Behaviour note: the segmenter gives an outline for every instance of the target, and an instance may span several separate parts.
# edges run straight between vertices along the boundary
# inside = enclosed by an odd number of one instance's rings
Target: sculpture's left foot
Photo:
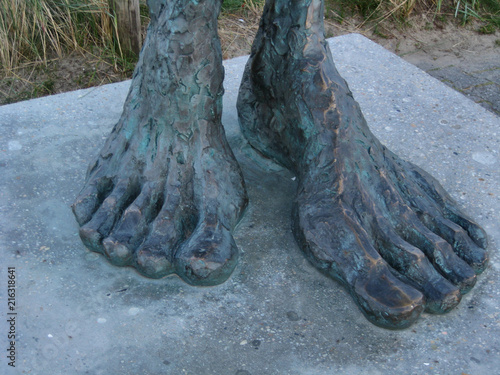
[[[322,5],[320,0],[304,0],[289,2],[270,0],[267,4],[240,89],[238,108],[242,129],[249,142],[263,153],[294,170],[299,178],[299,189],[294,211],[294,235],[313,264],[345,286],[368,319],[378,325],[389,328],[404,328],[414,322],[422,311],[445,313],[458,304],[462,294],[470,290],[476,281],[476,274],[484,270],[488,261],[485,232],[458,209],[456,205],[435,179],[417,167],[400,159],[380,144],[370,131],[345,82],[335,69],[330,52],[322,34]]]

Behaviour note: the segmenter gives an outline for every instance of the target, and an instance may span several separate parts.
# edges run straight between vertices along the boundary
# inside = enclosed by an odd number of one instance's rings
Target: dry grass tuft
[[[130,77],[136,60],[121,55],[116,39],[116,25],[109,11],[108,0],[0,0],[0,105],[21,100],[122,80]],[[483,19],[486,23],[480,31],[484,33],[494,33],[500,26],[500,0],[325,0],[326,9],[327,37],[343,31],[371,31],[384,37],[385,25],[410,23],[410,18],[422,15],[432,23],[437,18],[459,18],[464,23],[470,18]],[[249,54],[257,29],[265,0],[224,0],[219,21],[219,31],[224,59]],[[141,0],[141,19],[144,27],[148,22],[148,12],[145,0]]]
[[[113,24],[108,11],[108,0],[0,0],[0,63],[3,69],[8,71],[25,62],[41,62],[46,65],[48,60],[54,56],[60,57],[68,52],[93,45],[104,45],[112,43],[113,35]]]
[[[264,0],[242,0],[229,9],[225,9],[219,20],[218,30],[222,48],[223,58],[227,59],[247,54],[249,54],[253,40],[258,29],[260,17],[264,6]]]

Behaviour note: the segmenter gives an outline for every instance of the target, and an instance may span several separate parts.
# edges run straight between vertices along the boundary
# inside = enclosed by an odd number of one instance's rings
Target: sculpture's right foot
[[[152,20],[122,117],[111,133],[97,160],[89,170],[85,185],[72,208],[80,226],[80,235],[83,242],[90,250],[105,254],[113,264],[132,266],[148,277],[157,278],[175,273],[189,283],[199,285],[211,285],[223,282],[231,273],[236,263],[238,251],[231,233],[247,203],[243,179],[238,165],[226,141],[221,121],[223,67],[216,27],[216,20],[220,6],[220,0],[208,0],[197,2],[171,2],[163,1],[150,1]]]
[[[471,289],[476,280],[476,274],[484,270],[488,261],[485,232],[462,213],[437,181],[419,168],[400,159],[385,148],[370,131],[345,82],[336,71],[322,28],[323,16],[321,0],[268,0],[244,75],[238,100],[238,111],[243,132],[251,144],[262,152],[294,170],[300,182],[293,216],[295,236],[311,262],[319,269],[344,285],[370,321],[385,328],[404,328],[413,323],[424,309],[434,313],[445,313],[458,304],[462,294]]]

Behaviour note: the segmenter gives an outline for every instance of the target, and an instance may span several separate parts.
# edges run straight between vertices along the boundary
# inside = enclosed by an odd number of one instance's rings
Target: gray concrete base
[[[2,374],[255,374],[495,374],[500,370],[500,264],[497,246],[500,240],[499,161],[500,119],[450,88],[358,34],[330,39],[336,66],[349,83],[375,134],[393,151],[419,165],[437,177],[462,207],[486,229],[490,237],[491,264],[474,288],[454,311],[444,316],[424,314],[418,323],[405,331],[388,331],[369,324],[340,285],[318,273],[303,257],[290,232],[290,207],[295,188],[294,175],[255,154],[239,135],[234,102],[246,57],[226,61],[225,127],[245,174],[251,201],[250,208],[234,235],[241,250],[241,262],[231,278],[221,286],[206,288],[190,287],[174,276],[156,281],[141,277],[132,269],[111,266],[100,256],[85,250],[78,237],[77,227],[69,207],[83,183],[85,171],[120,115],[129,81],[0,107],[0,247],[1,251],[0,286],[0,341]],[[9,266],[16,270],[16,369],[8,367],[7,270]]]

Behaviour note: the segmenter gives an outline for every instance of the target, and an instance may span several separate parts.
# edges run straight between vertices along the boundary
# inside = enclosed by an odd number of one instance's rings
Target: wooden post
[[[122,52],[126,55],[134,54],[134,55],[138,56],[140,51],[142,42],[141,37],[141,28],[140,17],[139,0],[109,0],[110,6],[112,13],[116,18],[116,22],[119,41]]]

